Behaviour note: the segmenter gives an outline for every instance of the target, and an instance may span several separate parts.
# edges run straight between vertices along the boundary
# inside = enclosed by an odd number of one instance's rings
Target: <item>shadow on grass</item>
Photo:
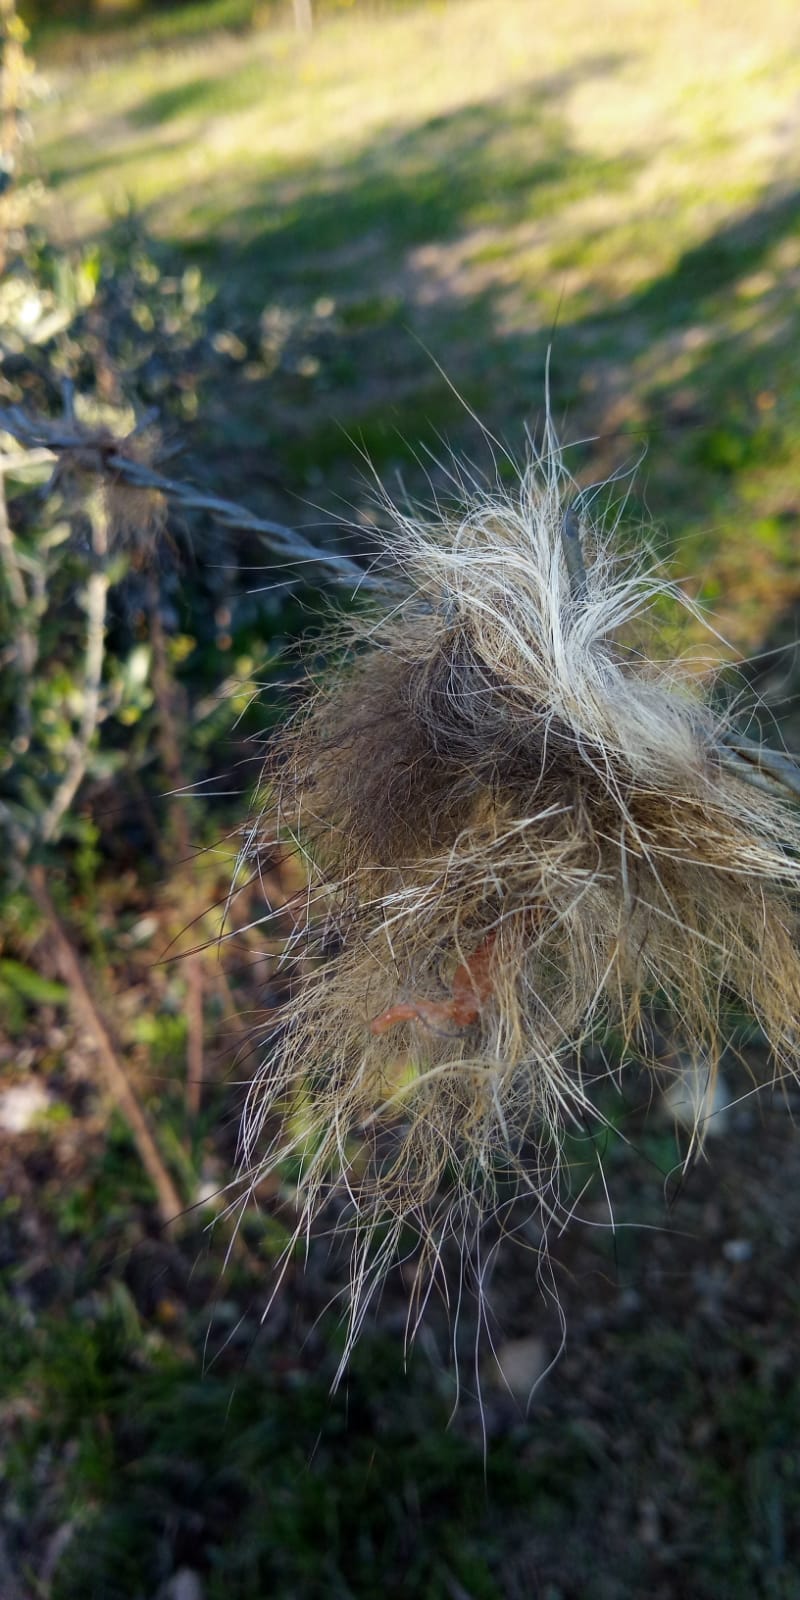
[[[262,57],[236,69],[235,73],[214,72],[203,74],[184,82],[155,91],[138,102],[128,117],[134,127],[146,129],[159,126],[165,121],[184,116],[208,117],[223,114],[230,115],[257,105],[269,89],[271,80],[277,71]],[[282,62],[276,74],[284,77],[287,72]]]
[[[32,45],[37,57],[61,60],[85,57],[86,51],[111,57],[137,49],[193,43],[215,30],[238,33],[248,31],[256,22],[256,0],[180,0],[171,4],[154,4],[134,12],[126,8],[103,10],[94,15],[70,16],[48,15],[50,0],[39,0],[34,5],[32,17]]]
[[[170,198],[153,206],[152,222],[217,286],[219,315],[233,329],[247,358],[232,364],[224,393],[208,396],[209,466],[220,489],[237,495],[269,451],[270,473],[293,494],[352,491],[361,451],[384,477],[402,468],[412,493],[424,488],[428,467],[418,454],[465,450],[495,470],[470,410],[520,454],[522,419],[542,417],[547,349],[552,344],[551,397],[562,434],[593,439],[570,459],[578,473],[592,456],[600,473],[631,463],[648,443],[648,498],[664,529],[664,549],[686,536],[690,561],[715,556],[748,484],[788,462],[800,443],[800,397],[796,366],[798,278],[772,271],[772,257],[800,231],[800,197],[777,172],[749,208],[715,226],[660,273],[607,301],[592,273],[592,251],[604,241],[595,223],[575,239],[568,227],[570,207],[599,196],[604,204],[629,194],[654,152],[642,147],[610,160],[585,151],[566,113],[566,96],[577,87],[614,76],[627,60],[620,50],[588,57],[540,82],[402,127],[388,126],[349,152],[297,160],[269,147],[180,193],[176,224],[169,223]],[[254,61],[238,77],[207,73],[141,98],[130,120],[153,130],[184,114],[193,124],[189,132],[84,155],[83,175],[180,159],[214,111],[254,103],[270,69]],[[763,607],[777,569],[791,564],[795,524],[786,494],[753,518],[753,538],[776,555],[746,607]],[[561,228],[565,245],[541,284],[504,268],[503,252],[530,245],[548,261]],[[767,266],[771,280],[748,304],[743,281]],[[561,295],[571,266],[578,266],[588,288]],[[637,251],[636,214],[616,228]],[[54,151],[57,179],[81,175]],[[776,609],[792,600],[781,574]],[[308,520],[294,502],[289,517]]]
[[[569,205],[595,190],[624,192],[645,160],[642,152],[610,163],[576,149],[557,111],[557,86],[549,91],[476,106],[385,138],[341,165],[315,167],[245,189],[233,223],[214,231],[214,197],[198,195],[192,207],[193,223],[208,232],[199,254],[209,275],[225,285],[244,319],[271,299],[296,307],[328,295],[338,304],[330,359],[294,418],[283,427],[289,476],[300,482],[309,462],[319,474],[336,474],[343,458],[342,429],[355,435],[380,470],[399,462],[414,463],[416,444],[434,445],[445,432],[455,444],[475,430],[462,401],[491,429],[513,439],[530,407],[542,412],[547,347],[553,345],[552,392],[555,415],[568,418],[567,431],[621,436],[615,464],[649,440],[651,480],[664,498],[655,508],[709,521],[745,475],[778,460],[800,440],[800,394],[792,354],[798,337],[797,294],[790,278],[758,291],[761,316],[749,316],[737,288],[800,230],[800,197],[778,179],[766,185],[757,203],[678,256],[668,270],[604,307],[559,300],[558,283],[546,283],[529,300],[527,325],[508,326],[508,284],[501,275],[464,270],[448,246],[481,230],[551,230]],[[778,395],[774,415],[759,410],[763,392]],[[436,373],[438,360],[462,396],[461,400]],[[678,370],[665,359],[679,349]]]

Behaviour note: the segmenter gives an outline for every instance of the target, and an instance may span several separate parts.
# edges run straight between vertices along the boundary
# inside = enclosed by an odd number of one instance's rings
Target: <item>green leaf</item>
[[[45,978],[33,969],[18,961],[9,958],[0,960],[0,979],[17,994],[27,1000],[40,1004],[66,1004],[69,999],[69,990],[65,985]]]

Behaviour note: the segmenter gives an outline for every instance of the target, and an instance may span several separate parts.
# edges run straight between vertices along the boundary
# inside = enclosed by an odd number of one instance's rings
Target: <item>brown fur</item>
[[[562,1129],[593,1111],[581,1064],[583,1044],[613,1023],[633,1045],[647,1004],[671,1008],[675,1035],[692,1057],[716,1064],[728,1036],[732,1000],[757,1018],[781,1067],[795,1066],[800,995],[797,906],[800,836],[797,814],[771,783],[756,791],[725,754],[726,721],[674,662],[663,666],[624,646],[625,633],[671,585],[647,572],[622,573],[600,532],[584,589],[578,595],[560,541],[564,486],[556,459],[524,481],[518,502],[468,507],[460,523],[431,529],[404,523],[397,560],[406,581],[405,598],[354,632],[350,657],[277,742],[266,776],[257,848],[300,846],[308,862],[309,883],[304,968],[250,1101],[245,1127],[245,1165],[254,1176],[293,1149],[304,1156],[299,1193],[304,1229],[333,1184],[350,1189],[357,1222],[352,1333],[405,1220],[441,1214],[443,1183],[456,1229],[470,1206],[491,1206],[499,1169],[550,1205]],[[368,1246],[372,1227],[388,1216],[395,1224],[371,1268]]]

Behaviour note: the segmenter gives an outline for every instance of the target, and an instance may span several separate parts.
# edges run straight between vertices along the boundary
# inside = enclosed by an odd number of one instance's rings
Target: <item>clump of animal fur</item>
[[[305,909],[290,954],[302,966],[249,1097],[244,1133],[244,1169],[255,1179],[291,1153],[299,1158],[299,1233],[305,1233],[333,1189],[349,1198],[354,1224],[352,1335],[410,1220],[435,1261],[448,1234],[467,1235],[511,1178],[547,1210],[557,1203],[558,1150],[565,1129],[593,1114],[581,1049],[611,1025],[635,1048],[648,1005],[671,1011],[675,1042],[713,1071],[728,1037],[726,1015],[733,1000],[756,1018],[781,1069],[795,1065],[800,1007],[797,896],[800,885],[800,826],[796,809],[750,751],[736,754],[728,718],[687,668],[641,647],[655,604],[682,595],[643,558],[634,569],[614,551],[614,534],[588,524],[555,448],[527,472],[514,495],[479,496],[454,519],[425,523],[399,516],[387,546],[387,594],[352,628],[348,655],[276,741],[265,777],[264,810],[250,834],[250,853],[300,850],[309,870]]]

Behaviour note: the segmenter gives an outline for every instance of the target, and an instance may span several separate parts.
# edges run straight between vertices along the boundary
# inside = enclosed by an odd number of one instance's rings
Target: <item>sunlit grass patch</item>
[[[600,15],[583,0],[570,0],[539,27],[523,0],[489,13],[486,0],[324,16],[313,38],[303,41],[262,13],[241,37],[229,28],[184,42],[140,27],[89,71],[52,66],[52,93],[35,114],[39,160],[57,184],[50,222],[73,239],[105,225],[116,207],[134,204],[178,252],[192,251],[246,319],[278,299],[300,315],[321,297],[334,297],[338,320],[327,356],[291,401],[299,408],[286,441],[292,463],[314,466],[299,439],[331,436],[318,467],[338,489],[359,471],[350,438],[391,431],[399,404],[402,427],[427,437],[445,410],[450,441],[473,443],[468,416],[434,400],[435,356],[486,423],[519,449],[521,421],[540,412],[545,348],[553,342],[552,394],[573,433],[601,432],[601,471],[632,460],[647,439],[646,487],[651,515],[707,557],[724,548],[760,537],[742,508],[763,490],[775,516],[773,487],[800,436],[797,389],[789,361],[797,295],[791,247],[798,220],[791,194],[800,169],[795,136],[800,54],[791,44],[800,26],[790,0],[772,0],[759,10],[759,27],[720,4],[662,8],[620,0]],[[239,391],[242,422],[270,399],[251,381]],[[789,530],[775,571],[782,594],[792,589]],[[737,637],[744,643],[757,637],[764,597]],[[211,26],[235,15],[224,4],[210,10]],[[767,428],[758,396],[777,397]],[[188,40],[196,6],[181,10]]]

